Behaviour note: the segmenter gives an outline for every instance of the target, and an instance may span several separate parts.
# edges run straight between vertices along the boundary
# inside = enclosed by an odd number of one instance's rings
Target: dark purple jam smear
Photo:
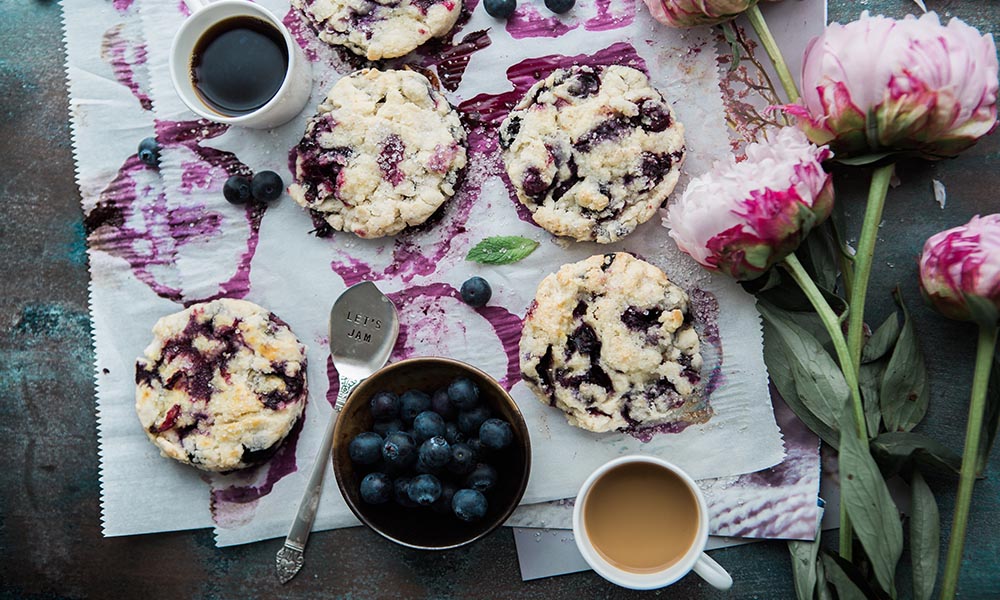
[[[644,309],[633,306],[629,306],[621,316],[621,320],[630,330],[637,331],[646,331],[652,327],[660,325],[659,319],[663,313],[663,309],[656,307],[646,308]]]
[[[394,186],[398,186],[403,180],[405,176],[401,168],[401,164],[405,156],[405,145],[397,134],[389,134],[382,142],[377,161],[382,174],[383,178],[388,181]]]

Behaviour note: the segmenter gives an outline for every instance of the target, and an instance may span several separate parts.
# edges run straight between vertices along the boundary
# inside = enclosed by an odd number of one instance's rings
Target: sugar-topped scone
[[[688,296],[658,268],[627,253],[597,255],[580,262],[568,264],[542,281],[524,323],[520,346],[520,364],[522,377],[541,400],[564,411],[570,424],[595,432],[638,429],[658,425],[682,425],[705,422],[712,414],[700,392],[702,359],[698,335],[691,323]]]
[[[302,13],[314,28],[319,38],[329,44],[341,46],[372,61],[403,56],[432,38],[444,36],[453,28],[461,12],[462,4],[461,0],[292,0],[292,5]]]
[[[365,238],[389,236],[425,221],[454,193],[459,174],[467,162],[466,135],[457,113],[424,76],[414,71],[365,69],[339,79],[308,124],[304,136],[290,154],[294,180],[288,191],[294,200],[338,231],[348,231]]]
[[[535,222],[549,232],[581,241],[613,242],[629,234],[640,224],[650,219],[675,187],[684,155],[684,128],[674,117],[669,105],[642,72],[624,65],[594,67],[580,66],[557,70],[530,89],[501,125],[498,135],[506,170],[520,202],[528,208]]]
[[[194,305],[183,311],[161,318],[153,328],[154,339],[136,363],[136,410],[143,429],[163,455],[208,471],[228,471],[246,467],[268,458],[277,448],[303,412],[307,396],[306,363],[305,349],[285,322],[261,307],[243,300],[222,299]]]

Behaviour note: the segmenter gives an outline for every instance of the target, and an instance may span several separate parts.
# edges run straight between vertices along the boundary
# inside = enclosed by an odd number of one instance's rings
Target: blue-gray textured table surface
[[[209,530],[109,539],[101,537],[91,348],[88,317],[86,252],[79,197],[73,178],[59,5],[47,0],[0,0],[0,307],[0,438],[3,447],[0,475],[0,598],[242,598],[278,596],[320,598],[411,597],[584,598],[640,595],[610,585],[592,573],[521,583],[511,533],[503,529],[468,548],[441,554],[425,554],[392,545],[361,528],[319,533],[312,538],[306,570],[286,588],[278,587],[272,570],[277,541],[216,550]],[[1000,209],[1000,134],[994,134],[957,160],[934,164],[913,161],[897,171],[904,185],[891,191],[885,212],[886,232],[878,248],[869,306],[869,320],[880,323],[891,309],[890,289],[901,283],[922,339],[933,386],[931,409],[921,428],[960,452],[971,378],[974,330],[942,319],[920,304],[916,280],[916,258],[923,242],[931,233]],[[735,588],[728,594],[717,593],[692,575],[669,589],[645,594],[679,598],[794,598],[785,543],[769,542],[720,551],[715,556],[734,574]],[[1000,598],[1000,452],[994,451],[987,477],[976,485],[960,589],[962,598]],[[1000,34],[1000,2],[992,0],[926,1],[927,7],[947,16],[956,15],[984,31]],[[897,16],[918,10],[910,0],[830,0],[830,20],[850,21],[863,9]],[[867,181],[861,172],[836,178],[838,197],[857,228]],[[947,532],[954,502],[954,483],[932,480]],[[938,209],[930,189],[933,177],[946,183],[948,194],[947,209]]]

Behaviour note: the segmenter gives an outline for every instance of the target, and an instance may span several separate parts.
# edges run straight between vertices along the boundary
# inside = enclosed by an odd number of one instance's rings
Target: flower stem
[[[809,300],[819,316],[831,339],[846,382],[849,387],[854,420],[860,439],[866,440],[867,429],[858,382],[857,371],[852,362],[842,331],[839,319],[827,302],[820,291],[793,253],[784,259],[784,265]],[[851,560],[853,543],[852,531],[847,511],[847,504],[841,500],[840,507],[839,554],[846,560]]]
[[[850,356],[855,372],[859,372],[863,341],[863,329],[866,294],[872,266],[875,245],[889,184],[894,170],[894,163],[876,168],[872,176],[865,214],[854,262],[855,268],[853,285],[849,299],[849,317],[847,341],[850,351]]]
[[[791,103],[797,102],[800,97],[793,77],[786,64],[775,40],[768,27],[758,6],[754,5],[745,12],[752,26],[773,64],[779,80]]]
[[[942,584],[941,595],[942,600],[949,600],[955,597],[960,569],[972,494],[976,473],[982,424],[986,403],[986,396],[998,331],[997,326],[980,325],[969,415],[967,425],[956,504]]]

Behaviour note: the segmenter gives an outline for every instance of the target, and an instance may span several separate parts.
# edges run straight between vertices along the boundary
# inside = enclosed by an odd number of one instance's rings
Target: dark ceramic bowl
[[[362,523],[389,540],[405,546],[419,549],[440,550],[455,548],[480,539],[501,525],[510,515],[521,500],[529,478],[531,453],[528,432],[521,412],[509,394],[490,376],[467,364],[447,358],[428,357],[408,359],[385,367],[359,385],[348,399],[335,425],[332,460],[337,483],[347,504]],[[514,432],[514,442],[491,463],[497,469],[499,478],[497,486],[486,493],[489,505],[485,518],[474,523],[463,522],[451,514],[439,514],[427,508],[404,508],[392,502],[380,505],[367,504],[361,500],[359,492],[360,482],[365,473],[355,469],[348,452],[349,443],[359,433],[371,430],[373,420],[368,409],[371,396],[383,390],[400,394],[409,389],[418,389],[431,393],[463,375],[479,386],[480,395],[495,416],[510,423]]]

